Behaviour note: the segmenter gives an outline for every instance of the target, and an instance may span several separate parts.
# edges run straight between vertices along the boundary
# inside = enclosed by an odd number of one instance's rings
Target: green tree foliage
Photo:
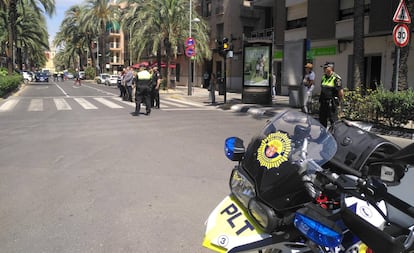
[[[168,67],[171,59],[176,58],[179,49],[183,50],[185,39],[189,36],[190,16],[189,7],[190,1],[186,0],[129,0],[126,5],[131,7],[124,12],[122,26],[125,31],[130,31],[131,37],[129,45],[134,53],[133,58],[137,62],[145,53],[159,56],[160,52],[165,53],[165,62]],[[208,46],[209,38],[209,28],[207,23],[192,9],[191,16],[193,20],[200,20],[200,22],[194,22],[192,26],[192,36],[197,42],[197,55],[196,60],[200,61],[206,58],[211,58],[211,51]],[[170,73],[167,71],[167,80],[170,80]]]
[[[6,23],[5,29],[3,28],[6,31],[7,35],[6,41],[1,41],[2,47],[6,49],[6,56],[7,58],[8,72],[10,76],[13,72],[15,59],[14,55],[14,46],[17,41],[19,36],[17,27],[19,17],[26,16],[26,11],[30,10],[40,17],[44,14],[53,15],[55,10],[55,0],[41,0],[37,1],[19,0],[9,0],[7,1],[2,1],[0,6],[2,13],[2,17],[6,20],[5,25]],[[42,25],[41,23],[33,23],[31,27],[39,27],[39,24]]]

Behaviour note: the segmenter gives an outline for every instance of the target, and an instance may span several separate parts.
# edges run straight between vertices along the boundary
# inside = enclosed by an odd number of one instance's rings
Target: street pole
[[[188,96],[190,96],[192,95],[192,91],[191,74],[192,74],[191,71],[192,70],[191,65],[191,57],[189,57],[188,62]],[[191,35],[192,25],[191,27],[192,19],[192,0],[190,0],[189,7],[189,38],[191,38],[192,34]]]
[[[396,59],[396,69],[395,84],[394,91],[395,93],[398,92],[399,73],[400,57],[400,48],[401,47],[397,46]]]
[[[224,104],[226,104],[227,93],[226,80],[226,64],[227,52],[225,52],[223,56],[224,65],[223,63],[224,68],[223,81],[224,98]]]
[[[98,76],[100,74],[100,70],[99,59],[99,39],[98,37],[97,44],[97,60],[96,65],[98,66],[96,66],[98,70]]]

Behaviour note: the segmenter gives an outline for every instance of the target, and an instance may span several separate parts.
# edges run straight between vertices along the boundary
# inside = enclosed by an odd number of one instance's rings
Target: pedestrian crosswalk
[[[102,96],[100,97],[52,97],[38,98],[14,97],[4,101],[2,104],[0,101],[0,113],[16,110],[22,110],[30,112],[40,112],[49,110],[64,111],[69,111],[78,109],[85,110],[114,109],[131,108],[135,108],[135,103],[127,101],[123,101],[120,97],[110,96]],[[161,100],[160,110],[186,110],[195,109],[199,110],[208,109],[212,109],[203,105],[205,104],[195,102],[171,98],[165,98]]]

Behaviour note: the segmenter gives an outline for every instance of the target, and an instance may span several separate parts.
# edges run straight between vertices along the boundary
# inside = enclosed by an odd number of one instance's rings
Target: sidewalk
[[[242,103],[242,94],[234,92],[227,92],[226,97],[226,103],[224,103],[224,95],[219,95],[217,90],[215,93],[215,105],[220,108],[224,110],[237,110],[238,108],[243,109],[244,107],[255,108],[262,108],[266,110],[279,110],[285,108],[292,108],[289,104],[289,96],[274,96],[272,105],[245,104]],[[174,89],[164,90],[160,90],[160,94],[163,94],[167,96],[172,96],[177,98],[190,100],[201,103],[211,104],[211,101],[209,97],[210,93],[207,89],[199,87],[192,87],[192,95],[188,95],[188,88],[185,86],[178,86]]]
[[[266,117],[271,117],[280,111],[287,109],[294,109],[300,111],[300,108],[292,107],[289,102],[289,96],[276,96],[273,98],[272,105],[246,104],[242,104],[242,97],[241,93],[227,92],[226,97],[226,103],[224,103],[224,95],[218,95],[218,91],[215,92],[216,103],[213,105],[223,110],[230,110],[236,113],[247,113],[257,118]],[[188,95],[188,90],[187,86],[178,86],[174,89],[169,89],[168,91],[162,90],[159,92],[164,96],[170,96],[176,99],[190,100],[196,102],[208,105],[212,105],[209,98],[209,90],[199,87],[193,87],[192,91],[192,95]],[[391,133],[378,132],[379,135],[392,139],[399,139],[404,142],[411,143],[414,138],[414,134],[406,133]],[[368,124],[367,130],[377,132],[372,128],[372,124]]]

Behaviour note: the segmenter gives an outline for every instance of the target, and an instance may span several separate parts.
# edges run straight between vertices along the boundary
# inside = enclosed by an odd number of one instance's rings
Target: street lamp
[[[191,96],[192,94],[192,83],[191,79],[192,75],[191,56],[190,55],[188,62],[188,96]],[[192,22],[200,22],[200,19],[198,18],[192,19],[192,0],[190,0],[189,9],[189,38],[191,38],[192,34]]]

